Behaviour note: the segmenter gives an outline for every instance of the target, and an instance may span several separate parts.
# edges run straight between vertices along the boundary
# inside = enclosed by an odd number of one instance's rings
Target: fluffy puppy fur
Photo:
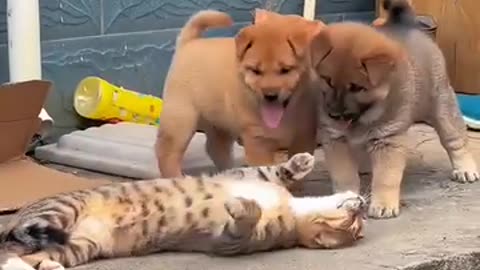
[[[369,215],[375,218],[392,218],[399,214],[400,187],[406,162],[406,133],[410,126],[417,122],[423,122],[432,126],[438,134],[442,145],[448,153],[453,169],[453,179],[459,182],[474,182],[480,178],[475,161],[467,148],[466,128],[461,116],[453,90],[450,84],[443,55],[437,45],[425,34],[414,28],[414,13],[407,1],[387,1],[388,12],[387,21],[381,29],[377,30],[370,26],[354,23],[341,23],[329,25],[312,42],[312,61],[317,73],[322,94],[319,109],[319,124],[326,156],[326,163],[336,190],[359,190],[358,162],[351,153],[358,148],[368,154],[372,168],[372,194]]]
[[[207,137],[206,150],[218,169],[222,170],[232,167],[232,145],[235,140],[240,140],[246,150],[246,163],[250,165],[266,165],[275,163],[274,157],[278,149],[287,149],[290,155],[301,152],[313,152],[315,147],[316,127],[315,99],[308,87],[310,81],[310,58],[307,51],[311,40],[324,26],[322,22],[306,20],[299,16],[291,15],[282,15],[256,9],[255,23],[242,29],[235,38],[200,38],[203,31],[210,28],[231,26],[232,19],[225,13],[208,10],[195,14],[186,24],[179,35],[175,55],[167,77],[164,89],[164,108],[161,116],[156,147],[159,168],[163,177],[172,177],[181,175],[181,162],[187,146],[196,130],[204,131]]]

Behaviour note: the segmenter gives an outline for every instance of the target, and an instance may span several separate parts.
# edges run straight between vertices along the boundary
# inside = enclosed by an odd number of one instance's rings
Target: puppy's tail
[[[415,12],[411,4],[406,0],[383,0],[383,8],[387,13],[387,19],[388,17],[386,24],[394,26],[400,26],[411,27],[415,26]]]
[[[208,29],[211,28],[230,27],[233,23],[232,18],[226,13],[213,10],[205,10],[197,13],[192,16],[187,22],[182,29],[178,36],[176,44],[177,48],[178,48],[195,39],[200,38],[203,32]]]

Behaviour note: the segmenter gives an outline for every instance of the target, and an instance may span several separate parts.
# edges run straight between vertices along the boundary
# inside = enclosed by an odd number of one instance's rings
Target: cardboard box
[[[111,182],[100,179],[87,179],[64,173],[42,166],[25,156],[25,152],[34,134],[38,131],[41,122],[38,116],[49,91],[52,86],[52,82],[37,80],[13,84],[5,84],[0,86],[0,213],[13,211],[28,203],[44,197],[58,193],[94,187]]]

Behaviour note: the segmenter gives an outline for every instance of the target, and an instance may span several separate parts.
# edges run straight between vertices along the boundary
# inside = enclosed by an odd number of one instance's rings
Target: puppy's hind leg
[[[164,108],[161,117],[155,147],[158,166],[162,177],[166,178],[171,177],[178,177],[182,175],[182,165],[183,157],[187,147],[197,128],[198,114],[191,104],[180,104],[176,102],[172,105],[168,106],[169,102],[165,102]]]
[[[206,150],[209,156],[212,160],[216,166],[217,170],[223,171],[232,168],[234,164],[233,157],[233,147],[234,139],[226,132],[214,127],[210,127],[205,130],[207,138],[206,146]]]
[[[479,180],[480,176],[477,165],[472,155],[467,146],[468,144],[466,126],[463,120],[452,89],[449,89],[447,93],[441,93],[443,94],[439,99],[437,106],[437,110],[434,110],[431,116],[432,120],[432,125],[438,134],[441,143],[447,152],[449,156],[453,169],[452,180],[463,183],[470,182],[474,182]]]

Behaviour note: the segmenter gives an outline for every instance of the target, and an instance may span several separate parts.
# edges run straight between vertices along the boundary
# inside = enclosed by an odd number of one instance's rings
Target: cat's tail
[[[195,14],[189,19],[180,32],[178,36],[176,44],[177,48],[179,48],[192,40],[200,38],[203,32],[210,28],[214,28],[227,27],[232,26],[233,22],[232,18],[226,13],[218,11],[212,10],[204,10]]]
[[[387,13],[387,22],[386,20],[387,25],[396,26],[411,27],[415,27],[415,16],[416,18],[415,12],[412,6],[408,0],[383,0],[383,8]]]
[[[21,255],[26,254],[54,245],[64,245],[69,239],[70,234],[64,230],[55,226],[47,220],[46,220],[41,217],[35,217],[25,222],[12,227],[8,226],[5,228],[1,228],[0,237],[0,252],[5,253],[14,253],[21,256]]]

